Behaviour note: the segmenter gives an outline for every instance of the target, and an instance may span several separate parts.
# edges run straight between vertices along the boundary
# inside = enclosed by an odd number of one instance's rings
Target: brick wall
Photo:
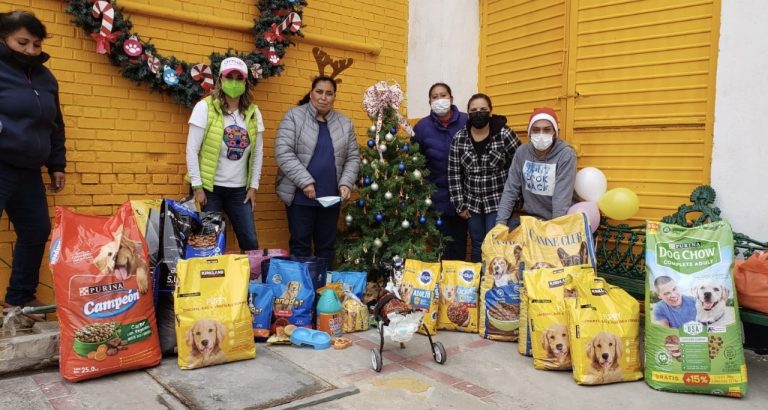
[[[189,110],[122,77],[106,57],[95,53],[94,42],[70,22],[71,16],[64,12],[66,2],[59,0],[5,0],[0,7],[1,12],[17,9],[32,10],[46,25],[51,37],[44,42],[44,50],[52,56],[47,64],[59,81],[61,102],[67,129],[67,185],[61,193],[49,196],[50,215],[54,206],[64,206],[86,214],[109,215],[122,203],[130,199],[161,198],[179,198],[189,190],[182,178],[186,170],[184,154]],[[342,73],[335,108],[354,119],[361,144],[371,123],[361,107],[362,93],[377,80],[398,81],[404,88],[407,50],[408,5],[406,0],[391,0],[383,3],[372,0],[310,0],[304,14],[305,32],[384,46],[378,56],[321,45],[334,58],[355,58],[354,65]],[[277,168],[273,153],[275,131],[283,114],[305,94],[318,70],[311,51],[314,45],[299,41],[297,46],[289,49],[284,59],[286,70],[281,77],[270,78],[257,86],[256,99],[265,119],[265,158],[256,214],[257,229],[262,247],[287,247],[288,236],[284,208],[274,193],[274,179]],[[187,61],[208,63],[207,57],[213,50],[222,52],[229,48],[245,51],[252,50],[252,33],[196,25],[149,16],[131,14],[135,32],[151,40],[163,55],[174,55]],[[250,22],[257,15],[256,0],[131,0],[138,3]],[[4,215],[0,222],[0,298],[5,292],[11,268],[2,261],[11,262],[14,236]],[[41,300],[53,302],[51,274],[44,259],[38,296]]]

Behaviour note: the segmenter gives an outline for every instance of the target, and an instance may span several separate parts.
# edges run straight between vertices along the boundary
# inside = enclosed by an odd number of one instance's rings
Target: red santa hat
[[[552,125],[555,131],[556,137],[559,133],[558,128],[558,123],[557,116],[554,110],[550,108],[535,108],[530,118],[528,128],[528,135],[532,134],[531,133],[531,128],[534,123],[539,120],[543,119],[549,121]]]

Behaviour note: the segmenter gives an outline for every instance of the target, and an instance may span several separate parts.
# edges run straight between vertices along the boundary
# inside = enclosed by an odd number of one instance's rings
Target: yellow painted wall
[[[47,64],[59,81],[61,102],[67,129],[67,184],[62,193],[48,196],[51,216],[54,206],[66,206],[83,213],[109,215],[122,203],[130,199],[159,198],[179,198],[189,190],[182,177],[186,170],[184,155],[188,117],[191,111],[122,77],[106,56],[95,54],[93,41],[70,22],[71,16],[64,12],[67,4],[60,0],[6,0],[0,6],[2,12],[18,9],[32,10],[46,25],[51,37],[44,42],[44,51],[53,56]],[[342,74],[335,108],[354,119],[360,142],[364,141],[370,121],[360,106],[364,90],[378,80],[398,81],[404,88],[407,52],[408,0],[389,0],[385,4],[372,0],[310,0],[304,12],[305,33],[382,46],[379,55],[320,45],[334,58],[354,58],[354,64]],[[257,86],[256,99],[265,119],[265,159],[256,215],[257,230],[262,247],[287,247],[288,235],[284,207],[273,191],[277,166],[273,154],[275,130],[283,114],[306,93],[318,70],[311,51],[314,45],[300,39],[297,46],[289,49],[283,61],[287,69],[281,76],[268,79]],[[241,51],[252,51],[252,33],[198,25],[127,12],[134,24],[134,32],[151,39],[160,53],[179,57],[189,62],[209,63],[207,56],[213,51],[223,52],[228,48]],[[131,2],[249,22],[257,17],[256,0],[130,0]],[[14,237],[5,215],[0,221],[0,258],[10,264]],[[53,302],[52,281],[45,256],[37,297],[46,302]],[[0,260],[0,297],[4,295],[11,268]]]

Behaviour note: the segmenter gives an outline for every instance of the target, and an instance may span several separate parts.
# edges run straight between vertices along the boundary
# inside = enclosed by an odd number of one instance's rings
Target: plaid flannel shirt
[[[452,142],[449,156],[448,175],[450,199],[458,214],[467,209],[474,213],[488,213],[496,211],[501,197],[512,160],[520,141],[514,131],[504,125],[498,133],[488,136],[491,140],[486,147],[485,153],[479,157],[474,148],[466,127],[459,131],[455,136]]]

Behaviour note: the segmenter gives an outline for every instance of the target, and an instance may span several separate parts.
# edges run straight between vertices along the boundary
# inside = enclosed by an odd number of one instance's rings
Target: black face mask
[[[42,53],[36,56],[29,55],[7,48],[12,57],[20,64],[26,68],[28,68],[36,66],[41,65],[47,60],[46,55]]]
[[[478,111],[469,113],[468,121],[471,126],[475,128],[482,128],[486,126],[490,121],[491,113],[487,111]]]

